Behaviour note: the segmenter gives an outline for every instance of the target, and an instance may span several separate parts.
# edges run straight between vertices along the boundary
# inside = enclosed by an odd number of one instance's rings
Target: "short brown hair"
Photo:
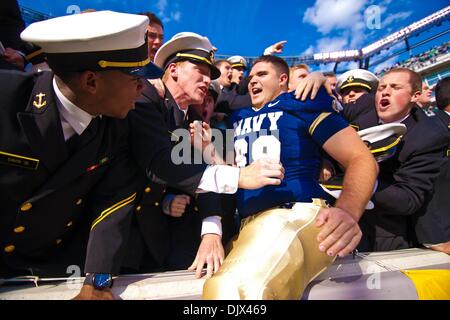
[[[308,65],[304,64],[303,64],[298,64],[293,66],[289,69],[292,71],[299,69],[305,69],[309,74],[310,70],[309,68]]]
[[[275,67],[278,74],[280,75],[284,73],[289,77],[289,69],[288,65],[285,60],[277,56],[271,55],[263,55],[258,58],[254,61],[252,66],[260,62],[265,62],[272,63]]]
[[[159,25],[164,31],[164,28],[162,22],[154,13],[150,12],[141,12],[143,13],[139,13],[139,15],[143,15],[148,17],[149,19],[149,25],[153,23]]]
[[[228,60],[224,59],[219,59],[221,60],[216,60],[214,63],[215,66],[219,68],[220,68],[220,67],[223,63],[227,63],[231,65],[231,64]]]
[[[383,76],[385,76],[391,73],[405,73],[409,75],[409,83],[412,89],[413,93],[418,92],[416,91],[422,92],[422,77],[417,73],[407,68],[395,68],[390,70]]]

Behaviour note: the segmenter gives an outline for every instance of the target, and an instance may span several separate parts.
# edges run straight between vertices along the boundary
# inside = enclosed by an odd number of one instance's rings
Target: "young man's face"
[[[245,67],[235,67],[233,68],[232,69],[232,78],[231,82],[235,82],[235,83],[239,84],[243,78],[245,69],[243,68]]]
[[[293,70],[290,75],[289,82],[289,90],[291,91],[296,89],[300,81],[306,77],[309,73],[306,69],[302,68],[298,68],[298,69]]]
[[[250,74],[250,81],[248,86],[252,104],[255,108],[259,109],[269,102],[273,100],[285,90],[287,79],[287,74],[278,75],[274,65],[269,62],[257,62],[252,68]]]
[[[218,67],[221,73],[221,75],[219,78],[219,83],[224,87],[228,87],[231,85],[232,79],[232,68],[230,63],[225,61],[223,61]]]
[[[340,94],[342,98],[343,103],[348,104],[354,104],[356,101],[358,99],[364,94],[368,93],[367,89],[360,87],[349,87],[342,90],[341,90]]]
[[[375,100],[377,113],[380,119],[387,123],[400,120],[408,115],[413,105],[417,101],[420,96],[420,91],[413,92],[411,85],[409,82],[409,74],[402,72],[393,72],[384,76],[380,81],[376,95],[376,99]]]
[[[163,45],[163,41],[164,35],[163,28],[158,24],[154,23],[150,23],[148,27],[147,28],[147,33],[148,51],[149,57],[153,62],[156,53],[161,46]]]
[[[420,103],[422,107],[425,107],[429,105],[431,101],[432,91],[425,82],[422,85],[422,93],[420,97],[418,102]]]
[[[195,110],[201,117],[203,122],[209,123],[212,115],[214,111],[215,103],[213,96],[209,90],[208,89],[208,94],[206,95],[202,104],[192,105],[189,107]]]
[[[208,92],[209,85],[211,81],[211,72],[209,66],[203,63],[194,63],[190,61],[184,61],[184,62],[177,64],[177,84],[179,87],[189,99],[189,104],[201,104],[205,97]]]
[[[135,102],[142,92],[143,86],[142,79],[138,77],[132,76],[116,70],[99,72],[99,81],[100,83],[97,97],[100,99],[98,105],[99,106],[98,113],[107,116],[118,118],[125,118],[130,110],[134,109]]]

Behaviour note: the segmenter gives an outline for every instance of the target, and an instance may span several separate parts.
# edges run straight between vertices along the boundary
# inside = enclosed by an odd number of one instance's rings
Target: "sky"
[[[133,13],[151,11],[157,14],[163,21],[166,41],[178,32],[191,31],[207,36],[218,50],[217,54],[231,55],[258,56],[270,45],[281,40],[287,40],[282,56],[292,56],[339,50],[358,49],[375,41],[449,5],[449,0],[429,0],[425,1],[409,0],[286,0],[281,1],[255,0],[122,0],[19,0],[20,5],[54,16],[70,14],[91,8],[98,10],[112,10]],[[413,50],[412,54],[417,54],[433,45],[450,41],[450,34],[446,35]],[[446,21],[441,27],[434,28],[431,32],[436,33],[450,28],[450,22]],[[390,60],[386,64],[405,59],[404,55]],[[419,42],[426,34],[413,39],[413,43]],[[330,67],[318,67],[323,70]]]

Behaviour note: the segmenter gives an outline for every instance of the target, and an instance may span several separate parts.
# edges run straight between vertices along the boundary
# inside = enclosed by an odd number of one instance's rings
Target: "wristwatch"
[[[87,274],[85,279],[84,284],[92,285],[95,289],[99,290],[103,290],[109,288],[111,288],[113,284],[113,279],[111,274],[107,273],[89,273],[91,274]]]

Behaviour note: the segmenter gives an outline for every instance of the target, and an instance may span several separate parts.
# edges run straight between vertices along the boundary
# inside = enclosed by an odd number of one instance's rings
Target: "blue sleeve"
[[[315,142],[316,141],[321,146],[331,137],[336,133],[347,127],[348,127],[348,123],[342,117],[337,114],[333,112],[325,112],[319,114],[312,123],[309,128],[309,132]]]

